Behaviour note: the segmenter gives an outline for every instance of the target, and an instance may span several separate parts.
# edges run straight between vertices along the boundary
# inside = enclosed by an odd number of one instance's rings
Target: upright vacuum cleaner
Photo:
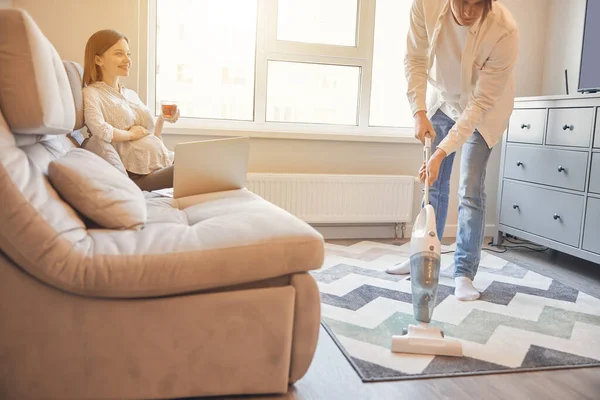
[[[457,340],[444,338],[444,334],[439,327],[429,327],[436,301],[440,271],[441,259],[441,244],[437,234],[435,212],[433,206],[429,204],[429,170],[426,166],[426,175],[424,194],[424,206],[420,212],[413,226],[410,247],[410,264],[411,272],[410,276],[414,317],[418,321],[418,325],[411,325],[404,329],[402,336],[393,335],[391,352],[452,356],[460,357],[463,355],[461,342]],[[428,133],[425,138],[424,159],[426,165],[431,155],[431,138]]]

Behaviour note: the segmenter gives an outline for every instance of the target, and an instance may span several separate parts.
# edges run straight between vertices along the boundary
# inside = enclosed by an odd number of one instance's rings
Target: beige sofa
[[[307,271],[321,267],[323,260],[323,238],[310,226],[245,189],[191,197],[176,207],[171,199],[146,196],[147,218],[142,229],[111,230],[92,225],[56,191],[48,177],[48,164],[66,157],[73,145],[66,135],[82,127],[80,76],[70,63],[64,64],[28,14],[18,9],[0,11],[0,399],[145,399],[246,394],[283,393],[307,371],[315,351],[319,329],[320,307],[318,288]]]

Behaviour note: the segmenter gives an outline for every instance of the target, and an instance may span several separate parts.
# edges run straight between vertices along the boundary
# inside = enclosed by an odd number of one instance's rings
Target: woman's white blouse
[[[135,91],[121,87],[120,92],[103,82],[99,81],[87,86],[83,89],[84,109],[84,120],[90,134],[98,136],[105,141],[112,144],[117,151],[127,171],[137,174],[145,175],[159,169],[164,168],[173,164],[174,154],[166,148],[161,138],[154,135],[154,122],[150,110],[143,103]],[[120,142],[112,142],[114,129],[128,130],[135,125],[141,126],[153,133],[137,140]]]

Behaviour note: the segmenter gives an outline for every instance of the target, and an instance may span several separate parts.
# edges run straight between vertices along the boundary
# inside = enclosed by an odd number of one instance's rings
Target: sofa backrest
[[[81,257],[85,257],[85,249],[89,242],[87,229],[79,214],[57,194],[47,178],[48,164],[57,157],[61,157],[74,145],[66,136],[84,125],[80,98],[81,86],[77,79],[77,66],[69,63],[65,65],[52,45],[25,11],[16,9],[0,9],[0,100],[0,251],[33,274],[43,279],[56,276],[56,269],[61,269],[61,261],[65,259],[74,251],[82,251]],[[50,264],[47,257],[51,255],[56,262]]]
[[[0,62],[2,74],[0,74],[0,107],[11,130],[16,134],[38,134],[65,135],[75,130],[76,114],[68,76],[60,57],[48,39],[44,36],[31,17],[25,11],[16,9],[2,9],[0,16]]]

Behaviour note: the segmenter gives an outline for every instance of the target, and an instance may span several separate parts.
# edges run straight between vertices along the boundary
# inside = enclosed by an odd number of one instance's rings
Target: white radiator
[[[306,174],[248,173],[247,189],[280,207],[308,223],[399,223],[412,221],[413,195],[415,180],[410,176],[380,175],[352,175]]]

